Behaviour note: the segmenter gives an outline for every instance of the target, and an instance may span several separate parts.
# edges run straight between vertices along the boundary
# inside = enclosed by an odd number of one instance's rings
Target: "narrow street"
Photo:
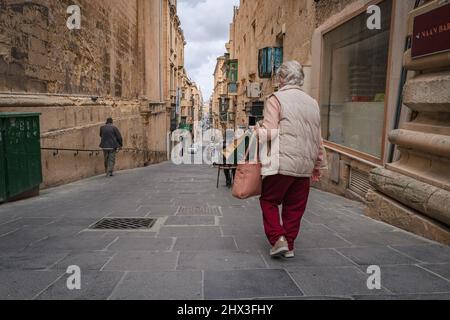
[[[99,176],[60,187],[43,191],[39,197],[0,206],[0,299],[247,299],[262,298],[305,299],[316,298],[369,299],[415,298],[450,299],[450,249],[382,223],[369,219],[363,215],[363,205],[322,191],[313,190],[303,222],[294,260],[272,260],[268,255],[269,246],[264,236],[258,199],[240,201],[232,198],[222,175],[219,189],[215,188],[217,172],[208,166],[177,166],[167,162],[145,168],[119,172],[113,179]],[[150,231],[96,231],[87,229],[103,217],[150,217],[158,219]],[[366,271],[369,265],[378,265],[381,269],[382,290],[368,290],[367,285],[368,275]],[[68,291],[66,270],[71,264],[81,268],[81,290]]]

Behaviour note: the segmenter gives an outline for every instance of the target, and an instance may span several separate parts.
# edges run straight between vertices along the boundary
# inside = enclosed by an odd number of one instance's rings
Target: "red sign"
[[[419,15],[414,18],[413,36],[412,43],[412,57],[413,59],[447,51],[450,51],[450,4],[447,4],[426,13]]]

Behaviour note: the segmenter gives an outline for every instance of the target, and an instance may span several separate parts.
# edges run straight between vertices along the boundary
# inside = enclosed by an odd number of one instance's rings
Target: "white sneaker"
[[[270,256],[273,257],[277,257],[285,255],[289,250],[287,241],[284,236],[282,236],[273,247],[270,251]]]
[[[284,256],[284,257],[289,259],[290,258],[294,258],[295,256],[295,255],[294,251],[289,251],[285,253]]]

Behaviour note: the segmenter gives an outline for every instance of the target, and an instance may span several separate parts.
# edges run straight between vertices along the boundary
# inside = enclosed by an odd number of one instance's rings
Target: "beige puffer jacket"
[[[317,101],[302,91],[300,87],[294,86],[286,86],[271,96],[275,96],[281,105],[278,142],[279,146],[278,167],[262,167],[262,174],[266,176],[278,174],[297,177],[311,177],[317,161],[322,144],[321,129],[320,111]]]

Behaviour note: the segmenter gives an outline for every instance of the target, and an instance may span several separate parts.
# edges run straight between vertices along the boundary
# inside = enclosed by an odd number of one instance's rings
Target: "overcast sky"
[[[187,43],[185,50],[185,62],[188,75],[201,87],[205,101],[209,100],[213,89],[213,74],[217,58],[226,52],[225,44],[228,40],[229,32],[229,26],[232,21],[233,13],[233,6],[238,5],[240,0],[178,0],[178,13]]]

